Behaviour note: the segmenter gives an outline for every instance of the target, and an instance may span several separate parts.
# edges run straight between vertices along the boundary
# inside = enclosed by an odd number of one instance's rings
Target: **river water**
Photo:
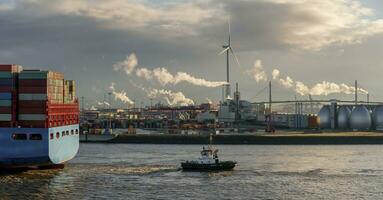
[[[63,170],[37,170],[0,175],[0,199],[141,199],[311,199],[383,199],[383,175],[382,146],[377,145],[335,146],[293,146],[227,145],[215,146],[220,149],[221,160],[236,160],[239,164],[233,171],[209,173],[205,172],[181,172],[179,163],[183,160],[197,158],[201,145],[159,145],[115,144],[81,144],[77,157],[69,162]]]

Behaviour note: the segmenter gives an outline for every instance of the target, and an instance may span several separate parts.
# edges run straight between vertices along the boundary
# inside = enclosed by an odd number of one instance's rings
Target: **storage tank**
[[[374,125],[376,130],[383,130],[383,106],[378,106],[374,109],[373,114],[373,119]]]
[[[365,106],[359,105],[361,106],[356,106],[352,111],[350,117],[350,128],[358,130],[367,130],[371,128],[372,122],[371,116],[369,111]]]
[[[346,129],[349,128],[349,118],[351,113],[351,109],[349,107],[345,106],[340,106],[338,110],[337,120],[338,128],[342,129]]]
[[[325,104],[320,110],[318,114],[318,124],[319,128],[325,129],[326,128],[331,128],[331,123],[330,110],[330,106],[326,105]]]

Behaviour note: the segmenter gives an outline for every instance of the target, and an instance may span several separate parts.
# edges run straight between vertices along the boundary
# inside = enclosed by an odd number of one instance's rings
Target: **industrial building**
[[[326,105],[322,107],[318,114],[318,124],[320,129],[331,129],[346,130],[363,131],[374,130],[383,131],[383,105],[377,104],[361,104],[351,105],[347,104],[341,105],[337,105],[337,102],[332,102],[330,105]]]

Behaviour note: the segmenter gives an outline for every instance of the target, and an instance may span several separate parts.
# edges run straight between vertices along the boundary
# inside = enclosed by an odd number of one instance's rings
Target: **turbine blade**
[[[229,47],[226,48],[217,55],[220,55],[229,50],[231,48]]]
[[[228,21],[229,35],[229,41],[228,45],[230,46],[230,42],[231,32],[230,20],[230,16],[228,17]]]
[[[232,52],[233,55],[239,67],[242,68],[241,64],[240,64],[239,60],[231,47],[229,47],[231,52]]]

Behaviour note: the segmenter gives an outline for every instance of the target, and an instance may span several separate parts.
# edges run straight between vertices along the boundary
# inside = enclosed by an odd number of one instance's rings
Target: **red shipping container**
[[[33,108],[33,107],[31,108],[19,108],[19,112],[17,113],[22,114],[46,114],[47,112],[46,108],[44,107],[37,107]]]
[[[0,127],[8,127],[6,128],[11,127],[12,127],[12,122],[0,121]]]
[[[18,123],[19,126],[23,128],[47,128],[49,127],[46,127],[46,123],[44,119],[44,121],[37,121],[23,120],[19,120]]]
[[[0,106],[0,114],[12,114],[12,107],[8,107]]]
[[[15,91],[15,88],[11,86],[0,86],[0,92],[3,93],[7,93]]]
[[[0,71],[14,72],[18,72],[22,69],[21,66],[16,65],[12,64],[3,64],[1,65],[0,66]]]
[[[35,94],[40,93],[47,93],[47,88],[45,87],[34,87],[28,86],[30,87],[19,87],[19,93],[30,93],[32,94],[37,93]]]
[[[47,79],[19,79],[19,87],[47,87],[48,84]]]
[[[33,100],[19,100],[18,102],[18,106],[19,108],[23,108],[40,107],[47,107],[47,101]]]

